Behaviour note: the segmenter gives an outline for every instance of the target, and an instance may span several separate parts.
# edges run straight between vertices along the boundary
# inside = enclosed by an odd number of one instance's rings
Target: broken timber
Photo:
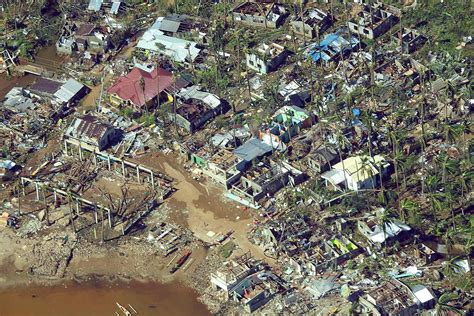
[[[24,177],[21,177],[21,182],[23,189],[23,195],[26,195],[24,189],[25,186],[30,183],[34,184],[36,193],[37,200],[39,200],[39,194],[40,188],[44,190],[44,188],[53,193],[55,204],[57,200],[57,195],[59,195],[67,198],[71,197],[72,200],[76,202],[76,210],[79,216],[81,204],[87,205],[95,209],[101,209],[108,213],[109,223],[109,228],[112,228],[111,215],[111,210],[108,208],[96,203],[83,198],[76,194],[71,192],[71,193],[61,189],[57,188],[51,187],[44,182],[39,181]]]
[[[172,191],[172,179],[161,173],[133,162],[120,158],[114,156],[106,152],[98,151],[96,147],[77,140],[76,139],[66,138],[64,141],[64,152],[67,156],[74,151],[69,149],[69,145],[71,145],[78,148],[79,159],[82,161],[84,155],[84,151],[94,155],[94,163],[97,164],[99,160],[107,162],[107,167],[109,171],[112,170],[112,165],[117,164],[119,165],[121,172],[124,177],[129,177],[134,174],[137,181],[139,184],[143,180],[151,184],[152,188],[155,189],[155,183],[163,192],[163,197]],[[132,169],[132,172],[126,172]]]

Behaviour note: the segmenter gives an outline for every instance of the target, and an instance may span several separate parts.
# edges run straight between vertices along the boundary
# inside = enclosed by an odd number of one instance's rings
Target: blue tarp
[[[339,32],[329,34],[321,41],[319,43],[315,43],[308,51],[308,56],[312,58],[316,62],[322,59],[325,61],[329,61],[337,54],[341,53],[341,49],[345,54],[345,52],[353,49],[359,42],[356,37],[352,36],[349,43],[349,35],[343,36],[344,31],[337,31]]]

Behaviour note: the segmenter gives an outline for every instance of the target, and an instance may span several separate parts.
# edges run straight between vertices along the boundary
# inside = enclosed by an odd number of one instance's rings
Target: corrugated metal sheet
[[[121,4],[121,2],[113,2],[112,5],[110,12],[112,14],[118,14],[119,9]]]
[[[95,11],[97,11],[96,12],[100,10],[103,2],[103,0],[90,0],[88,7],[88,10]]]
[[[255,138],[252,138],[242,145],[234,150],[234,154],[240,158],[246,161],[251,161],[258,157],[262,156],[272,151],[272,148],[260,140]]]
[[[59,101],[67,103],[68,102],[75,96],[79,93],[84,86],[80,83],[74,79],[69,79],[54,95]]]

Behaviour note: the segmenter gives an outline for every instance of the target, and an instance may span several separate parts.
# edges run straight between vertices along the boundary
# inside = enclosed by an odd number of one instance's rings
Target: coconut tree
[[[419,205],[413,200],[409,198],[404,199],[400,200],[399,213],[400,218],[404,221],[408,218],[413,217],[411,216],[419,211]]]
[[[385,209],[383,213],[380,216],[381,224],[384,237],[384,243],[385,253],[387,253],[387,238],[388,240],[387,232],[387,228],[395,221],[396,217],[394,210],[389,208],[390,209]]]
[[[455,301],[459,298],[457,294],[453,293],[443,293],[437,300],[435,307],[437,315],[444,315],[457,314],[462,315],[462,314],[461,310],[451,305],[450,303]]]

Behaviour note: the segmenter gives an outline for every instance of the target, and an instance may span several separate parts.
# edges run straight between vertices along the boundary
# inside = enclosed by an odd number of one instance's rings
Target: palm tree
[[[448,315],[452,313],[462,315],[462,314],[461,310],[449,304],[450,303],[457,300],[458,299],[458,295],[453,293],[443,293],[438,299],[435,307],[437,315]]]
[[[388,240],[387,231],[387,226],[391,225],[394,221],[396,217],[394,211],[391,209],[386,209],[380,217],[382,228],[382,229],[384,236],[384,244],[385,252],[387,252],[387,238]]]
[[[411,215],[418,212],[419,210],[419,206],[416,202],[411,199],[407,198],[408,199],[402,199],[400,203],[399,215],[402,220],[404,221],[408,218],[412,217]]]

